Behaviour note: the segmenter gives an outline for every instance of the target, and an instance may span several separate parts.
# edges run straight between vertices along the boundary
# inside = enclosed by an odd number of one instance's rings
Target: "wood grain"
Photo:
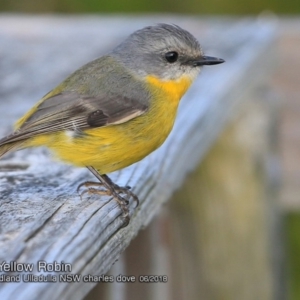
[[[55,17],[51,16],[35,17],[3,16],[0,20],[1,57],[6,57],[4,62],[1,58],[0,105],[0,136],[9,132],[12,122],[20,116],[38,99],[71,72],[84,63],[100,55],[114,46],[131,32],[146,25],[161,22],[173,22],[192,32],[199,40],[207,54],[224,58],[226,63],[219,66],[204,68],[200,77],[182,100],[174,129],[163,146],[142,161],[110,176],[120,185],[130,185],[142,201],[136,210],[132,202],[130,207],[131,221],[128,227],[121,228],[123,222],[120,209],[115,202],[106,197],[86,196],[81,200],[76,191],[77,185],[83,181],[93,179],[87,170],[74,168],[54,161],[45,149],[28,149],[9,155],[0,161],[0,262],[36,263],[40,260],[72,263],[72,274],[105,274],[140,230],[147,225],[160,208],[181,185],[187,174],[193,170],[227,123],[236,113],[245,93],[252,87],[256,74],[269,67],[267,60],[275,35],[273,22],[252,19],[236,20],[163,17],[132,18],[110,17]],[[0,284],[0,299],[59,298],[80,299],[93,287],[95,283],[38,283],[26,284],[22,281],[14,284]],[[35,269],[34,274],[41,275]]]

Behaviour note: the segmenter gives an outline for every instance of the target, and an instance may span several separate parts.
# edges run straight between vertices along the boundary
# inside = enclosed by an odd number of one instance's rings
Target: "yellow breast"
[[[160,79],[152,75],[150,75],[146,77],[147,82],[148,82],[151,89],[159,91],[160,90],[164,91],[165,94],[167,99],[172,101],[174,102],[178,102],[190,86],[193,80],[189,77],[184,75],[181,79],[177,80],[171,80],[163,81]]]
[[[111,172],[123,168],[141,159],[146,156],[161,145],[169,134],[173,126],[175,120],[177,109],[180,99],[191,84],[192,80],[186,77],[178,81],[162,81],[152,75],[147,77],[149,91],[152,96],[148,111],[142,115],[124,123],[110,126],[84,130],[84,135],[77,137],[71,137],[68,133],[63,131],[47,135],[38,136],[32,141],[32,145],[46,145],[53,150],[59,158],[67,162],[80,166],[85,166],[90,165],[96,167],[101,174]]]

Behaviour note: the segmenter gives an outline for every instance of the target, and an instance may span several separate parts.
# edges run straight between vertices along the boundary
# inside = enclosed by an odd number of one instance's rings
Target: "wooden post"
[[[246,299],[283,299],[284,282],[279,281],[278,271],[282,273],[282,259],[273,260],[281,246],[280,232],[275,232],[276,228],[270,221],[274,216],[278,219],[276,197],[276,186],[270,185],[267,165],[275,150],[271,142],[272,138],[270,129],[274,126],[274,109],[270,109],[275,103],[267,103],[262,99],[251,98],[244,106],[241,114],[224,132],[199,166],[188,178],[183,188],[178,191],[170,203],[172,224],[172,248],[173,258],[172,262],[174,279],[173,286],[174,295],[171,299],[212,299],[217,300]]]

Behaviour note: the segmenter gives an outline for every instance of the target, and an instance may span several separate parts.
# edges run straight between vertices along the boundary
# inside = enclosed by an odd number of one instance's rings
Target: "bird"
[[[119,170],[139,161],[158,148],[165,140],[171,131],[175,120],[180,100],[198,75],[202,66],[221,64],[224,60],[216,57],[206,56],[196,38],[189,32],[176,25],[161,23],[145,27],[134,32],[108,53],[82,66],[43,97],[22,117],[17,121],[13,132],[0,140],[0,157],[7,153],[29,147],[46,146],[62,161],[78,167],[87,167],[99,181],[86,181],[78,186],[77,191],[85,186],[85,193],[110,195],[119,204],[124,220],[124,226],[127,226],[130,220],[128,207],[130,196],[139,204],[139,199],[128,186],[122,187],[113,182],[107,174],[114,171]]]

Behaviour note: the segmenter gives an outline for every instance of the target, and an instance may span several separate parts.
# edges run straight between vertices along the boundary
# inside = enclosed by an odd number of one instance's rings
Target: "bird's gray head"
[[[204,56],[200,45],[194,36],[187,31],[175,25],[163,24],[159,24],[154,26],[149,26],[137,31],[132,34],[122,43],[112,51],[111,55],[127,67],[136,75],[144,77],[150,75],[155,76],[162,80],[176,80],[182,78],[182,76],[188,76],[193,80],[199,72],[200,66],[216,64],[224,62],[222,59]]]

